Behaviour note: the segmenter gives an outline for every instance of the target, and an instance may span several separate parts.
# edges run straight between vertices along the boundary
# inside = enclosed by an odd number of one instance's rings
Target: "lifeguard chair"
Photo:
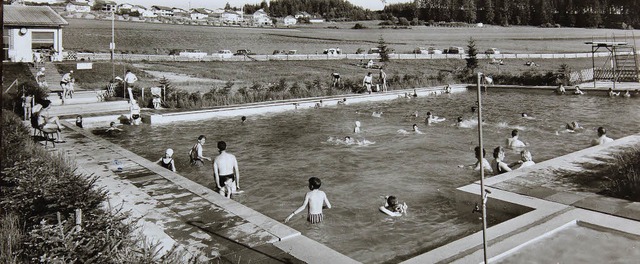
[[[638,60],[635,45],[630,45],[625,41],[617,41],[594,41],[586,42],[584,43],[592,46],[592,61],[594,88],[596,88],[596,81],[601,80],[608,80],[613,82],[613,86],[614,90],[617,82],[636,82],[640,81],[640,70],[638,66]],[[604,64],[600,67],[596,67],[596,59],[597,53],[602,51],[606,49],[607,55]]]

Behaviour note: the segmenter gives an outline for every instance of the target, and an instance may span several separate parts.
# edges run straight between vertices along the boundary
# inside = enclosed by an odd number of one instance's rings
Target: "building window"
[[[8,57],[11,40],[11,30],[9,29],[3,28],[3,44],[2,57],[2,61],[8,61],[9,59],[9,55]]]
[[[32,32],[32,49],[54,49],[55,38],[54,37],[54,32]]]

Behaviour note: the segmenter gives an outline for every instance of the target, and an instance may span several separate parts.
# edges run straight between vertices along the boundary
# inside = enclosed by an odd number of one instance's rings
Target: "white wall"
[[[60,29],[29,28],[26,28],[27,30],[26,34],[22,35],[19,32],[20,28],[13,28],[9,30],[11,30],[12,40],[11,38],[12,43],[11,48],[9,52],[9,57],[11,61],[18,62],[33,62],[32,43],[32,32],[54,32],[54,49],[60,54],[62,50],[62,30]],[[57,61],[61,61],[61,55],[57,58],[53,58]]]

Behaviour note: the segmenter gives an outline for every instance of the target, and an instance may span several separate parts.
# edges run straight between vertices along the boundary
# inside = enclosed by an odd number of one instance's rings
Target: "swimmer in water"
[[[576,121],[572,121],[571,123],[566,124],[566,129],[572,131],[574,131],[578,129],[582,129],[583,127],[580,126]]]
[[[462,126],[463,118],[462,116],[458,116],[457,119],[455,126],[460,127]]]
[[[612,88],[609,88],[608,92],[608,96],[610,97],[619,96],[620,94],[620,92],[614,92]]]
[[[344,139],[344,141],[346,144],[350,144],[354,143],[354,141],[350,136],[346,136]]]
[[[242,116],[241,119],[241,123],[243,123],[244,124],[247,119],[246,116]]]
[[[423,132],[422,132],[418,129],[418,125],[417,124],[413,124],[413,128],[412,126],[413,131],[417,134],[423,134]]]
[[[507,148],[517,148],[524,147],[526,146],[524,142],[520,141],[518,138],[518,133],[519,133],[518,129],[514,129],[511,133],[511,138],[506,139],[506,142]]]
[[[384,113],[381,111],[379,112],[375,111],[372,113],[372,117],[382,117],[380,116]]]
[[[361,124],[360,121],[355,121],[354,133],[360,133],[360,128]]]
[[[406,215],[408,206],[404,203],[400,204],[395,196],[388,196],[386,197],[385,198],[385,205],[381,206],[380,206],[379,210],[384,213],[390,216],[402,216],[403,212]]]
[[[575,89],[573,93],[575,95],[584,95],[584,92],[580,90],[580,87],[579,86],[575,86]]]
[[[117,127],[115,122],[111,121],[113,122],[110,122],[110,126],[106,130],[107,133],[114,133],[123,131],[123,130]]]
[[[629,89],[628,91],[627,89],[624,95],[623,93],[623,97],[630,98],[631,96]]]
[[[531,153],[527,150],[522,150],[520,154],[521,154],[521,161],[517,162],[520,163],[521,163],[518,169],[530,166],[535,165],[535,163],[536,162],[532,161],[532,157]]]
[[[473,166],[474,170],[479,171],[480,169],[481,163],[482,165],[482,169],[486,171],[486,172],[493,173],[493,170],[491,165],[487,159],[485,158],[486,154],[484,147],[481,151],[479,146],[476,146],[475,149],[474,149],[477,161],[476,162]]]
[[[493,153],[494,159],[491,164],[491,167],[495,169],[494,171],[495,175],[501,174],[507,172],[512,171],[512,170],[508,165],[508,164],[504,162],[505,154],[505,152],[503,148],[499,146],[495,148]]]

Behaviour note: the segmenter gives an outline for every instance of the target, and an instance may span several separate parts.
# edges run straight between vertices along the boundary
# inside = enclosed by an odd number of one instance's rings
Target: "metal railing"
[[[204,56],[155,55],[145,54],[114,54],[114,60],[121,61],[173,61],[177,62],[216,61],[268,61],[273,60],[284,61],[293,60],[297,61],[304,60],[359,60],[380,59],[379,54],[306,54],[284,55],[254,55],[223,57],[216,54]],[[478,54],[477,59],[561,59],[583,58],[600,57],[607,57],[610,53],[603,52],[601,53],[569,53],[547,54]],[[389,58],[399,60],[422,59],[463,59],[467,58],[468,54],[389,54]],[[111,53],[76,53],[77,60],[84,61],[103,61],[111,59]]]

